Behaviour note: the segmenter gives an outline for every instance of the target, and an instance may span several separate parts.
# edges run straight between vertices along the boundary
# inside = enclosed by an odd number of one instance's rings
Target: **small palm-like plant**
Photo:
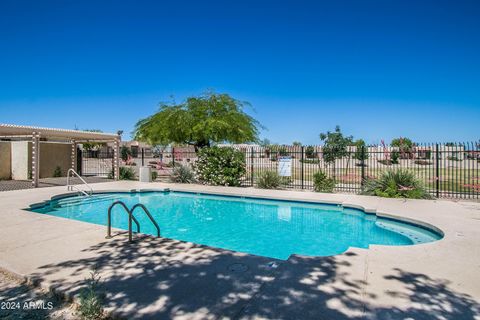
[[[362,195],[369,195],[391,198],[427,199],[431,199],[433,198],[421,181],[417,178],[413,172],[405,169],[401,169],[397,170],[390,170],[382,173],[380,177],[376,179],[370,179],[366,181]]]
[[[190,167],[179,164],[176,164],[172,170],[172,174],[170,178],[172,182],[179,183],[195,183],[196,181],[195,175],[193,170]]]

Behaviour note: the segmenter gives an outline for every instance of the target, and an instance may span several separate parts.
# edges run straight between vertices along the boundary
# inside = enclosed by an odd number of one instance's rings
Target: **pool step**
[[[87,197],[79,197],[62,199],[57,202],[56,202],[54,207],[69,207],[79,205],[84,205],[88,204],[101,202],[106,201],[113,200],[117,197],[110,195],[99,196],[93,195],[95,196]]]

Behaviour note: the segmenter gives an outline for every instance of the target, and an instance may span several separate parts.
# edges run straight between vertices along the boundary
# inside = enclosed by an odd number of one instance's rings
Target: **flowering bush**
[[[245,155],[240,151],[226,147],[210,147],[199,150],[198,159],[195,165],[195,169],[198,180],[206,184],[214,185],[233,186],[240,186],[240,179],[246,174],[245,163]]]

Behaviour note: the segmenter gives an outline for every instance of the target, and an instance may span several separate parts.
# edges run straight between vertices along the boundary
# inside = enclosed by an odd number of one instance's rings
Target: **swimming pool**
[[[381,245],[410,245],[430,242],[440,239],[441,235],[431,230],[418,226],[365,213],[357,209],[346,208],[336,205],[225,196],[169,191],[171,192],[135,192],[94,194],[90,197],[75,196],[51,200],[40,206],[34,206],[30,211],[102,225],[107,225],[107,209],[114,201],[121,200],[130,208],[137,203],[145,204],[161,228],[161,236],[215,247],[285,260],[292,254],[315,256],[327,256],[342,253],[350,247],[367,248],[372,244]],[[119,205],[112,210],[112,227],[128,230],[128,216]],[[143,212],[139,210],[133,213],[141,225],[141,233],[156,235],[156,230]]]

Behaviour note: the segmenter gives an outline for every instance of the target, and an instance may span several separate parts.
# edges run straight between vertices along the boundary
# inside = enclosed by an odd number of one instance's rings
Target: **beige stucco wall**
[[[25,141],[11,141],[11,176],[13,180],[28,180],[28,170],[31,165],[29,159],[29,154],[31,157],[31,152],[29,152],[29,142]]]
[[[11,144],[10,142],[6,142],[0,141],[0,180],[3,179],[10,179],[11,177]]]
[[[62,176],[66,176],[66,174],[71,165],[71,144],[40,142],[40,172],[39,177],[42,178],[52,177],[56,167],[59,166],[62,172]],[[30,175],[32,164],[32,143],[25,141],[12,142],[11,155],[11,169],[12,179],[19,180],[28,180]]]
[[[66,176],[66,174],[71,165],[71,144],[47,143],[40,143],[40,178],[52,177],[55,169],[58,165],[60,167],[62,172],[62,176]]]

